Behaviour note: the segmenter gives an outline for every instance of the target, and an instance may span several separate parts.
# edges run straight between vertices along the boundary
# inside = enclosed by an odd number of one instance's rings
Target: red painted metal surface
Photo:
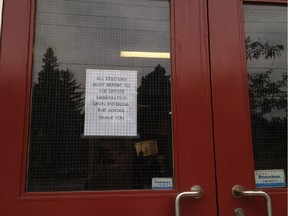
[[[242,2],[238,0],[222,0],[216,1],[210,0],[208,4],[209,6],[209,21],[211,64],[213,102],[214,132],[217,178],[219,211],[219,215],[233,215],[234,209],[241,207],[245,209],[245,215],[265,215],[265,203],[263,198],[248,198],[236,199],[232,197],[231,192],[233,185],[239,184],[247,189],[251,190],[255,189],[254,176],[254,169],[253,154],[250,123],[250,116],[245,52],[245,47],[244,24],[242,10]],[[286,189],[276,189],[272,191],[264,190],[271,195],[274,215],[280,216],[287,215],[286,203],[287,201],[286,195],[287,195]]]
[[[33,48],[33,33],[34,1],[28,0],[19,1],[11,0],[5,2],[1,43],[0,74],[0,101],[1,105],[0,114],[0,210],[2,216],[28,216],[39,215],[44,216],[59,215],[63,216],[90,215],[119,215],[124,216],[145,215],[170,216],[174,215],[174,200],[177,193],[188,190],[195,184],[201,185],[204,190],[204,196],[199,200],[184,199],[181,203],[181,215],[220,216],[234,215],[234,209],[241,207],[245,209],[246,215],[265,215],[265,202],[260,198],[234,199],[230,193],[233,185],[240,184],[249,189],[255,189],[254,180],[253,155],[251,142],[250,121],[245,54],[242,7],[242,1],[236,0],[208,0],[208,9],[205,2],[199,1],[176,0],[171,3],[172,21],[171,34],[172,42],[173,91],[175,186],[175,190],[167,191],[125,191],[93,192],[25,193],[26,166],[29,126],[30,94]],[[286,202],[287,190],[280,189],[266,190],[272,197],[274,216],[287,215]],[[218,199],[216,196],[215,175],[217,175],[217,187]],[[271,2],[277,3],[286,1],[276,0]],[[211,107],[213,107],[213,124]],[[257,0],[253,2],[268,2]],[[210,84],[210,69],[212,75]],[[214,146],[213,143],[213,129],[214,131]],[[213,97],[211,101],[211,89]]]
[[[207,15],[207,5],[201,1],[193,1],[179,0],[172,2],[172,34],[173,78],[174,152],[176,189],[169,191],[134,191],[88,192],[38,193],[26,193],[25,188],[27,151],[29,128],[30,94],[33,48],[33,33],[34,1],[28,0],[19,1],[10,0],[5,2],[1,47],[0,72],[1,123],[0,128],[0,210],[2,216],[28,216],[39,215],[44,216],[59,215],[63,216],[90,215],[106,216],[115,215],[131,216],[138,215],[150,215],[164,216],[174,215],[174,201],[177,193],[182,191],[189,190],[193,184],[200,184],[204,190],[204,197],[200,200],[185,199],[181,204],[181,215],[187,216],[193,214],[203,216],[212,216],[217,215],[213,147],[209,65]]]
[[[181,210],[181,215],[217,215],[216,201],[216,197],[213,150],[212,124],[211,113],[210,82],[209,65],[208,34],[207,27],[207,12],[206,3],[202,1],[176,1],[175,9],[176,9],[175,15],[176,19],[175,30],[176,36],[175,40],[176,66],[174,81],[176,81],[176,89],[173,101],[177,106],[177,110],[180,115],[176,118],[177,124],[174,128],[177,135],[177,142],[179,145],[177,149],[180,160],[178,160],[179,180],[179,187],[180,191],[189,190],[192,185],[196,184],[201,185],[204,191],[204,197],[194,203],[189,200],[183,200],[183,206]],[[193,162],[188,160],[193,158]],[[208,127],[209,121],[211,125]]]

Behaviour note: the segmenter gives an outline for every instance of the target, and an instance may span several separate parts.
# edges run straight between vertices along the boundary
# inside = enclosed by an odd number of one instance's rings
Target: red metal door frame
[[[1,43],[0,72],[0,95],[1,101],[0,172],[1,186],[0,207],[3,215],[19,215],[23,216],[36,214],[47,215],[113,215],[121,210],[122,215],[134,215],[140,211],[143,215],[174,215],[174,199],[177,192],[189,190],[192,185],[199,184],[204,188],[204,195],[202,199],[197,201],[183,200],[181,215],[189,215],[193,213],[204,216],[217,215],[214,161],[214,151],[213,147],[210,87],[208,32],[207,15],[209,19],[210,51],[211,60],[213,103],[213,118],[218,193],[219,215],[231,215],[236,208],[241,207],[245,209],[247,215],[265,215],[265,204],[261,198],[245,199],[238,200],[232,197],[231,192],[233,185],[240,184],[249,189],[255,189],[254,179],[253,158],[251,139],[244,37],[242,7],[242,0],[208,0],[208,15],[206,2],[199,1],[172,1],[172,26],[173,93],[174,103],[173,107],[174,119],[175,167],[176,189],[171,191],[96,192],[64,193],[25,193],[25,179],[28,136],[31,67],[33,46],[33,31],[34,3],[29,0],[18,1],[12,0],[5,2]],[[286,189],[281,189],[265,190],[272,196],[274,215],[286,215]],[[280,0],[272,1],[265,0],[260,2],[287,3]],[[143,208],[143,203],[149,207]]]
[[[208,0],[209,20],[210,49],[212,86],[214,133],[214,140],[216,160],[219,215],[231,215],[234,209],[241,207],[245,209],[246,215],[265,215],[265,203],[263,198],[248,198],[239,200],[232,197],[231,190],[234,185],[239,184],[248,189],[255,189],[254,166],[249,103],[247,70],[245,52],[245,41],[243,11],[242,7],[243,3],[241,0],[218,0],[220,1]],[[284,189],[270,189],[264,190],[271,196],[274,215],[287,215],[287,191],[285,187]],[[282,3],[287,4],[287,1],[276,0],[252,1],[248,2],[263,3],[263,2],[276,3]]]
[[[173,97],[174,132],[175,190],[167,191],[129,191],[93,192],[37,193],[25,193],[25,186],[27,153],[29,126],[30,94],[33,48],[33,30],[35,4],[34,0],[10,0],[4,2],[3,26],[1,42],[0,75],[1,84],[0,88],[1,108],[0,117],[1,121],[0,140],[0,167],[1,191],[0,200],[1,214],[6,215],[24,216],[39,215],[45,216],[58,215],[103,215],[108,216],[121,212],[121,215],[169,215],[174,215],[174,201],[176,194],[182,191],[190,190],[192,185],[198,184],[203,187],[205,196],[200,201],[183,200],[181,215],[188,215],[192,213],[204,216],[217,214],[213,147],[209,65],[207,19],[207,4],[201,0],[195,1],[175,0],[171,2],[172,24]]]

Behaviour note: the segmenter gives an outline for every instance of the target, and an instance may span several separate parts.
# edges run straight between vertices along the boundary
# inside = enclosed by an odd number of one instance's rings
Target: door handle
[[[268,216],[272,216],[272,204],[270,196],[265,192],[263,191],[245,191],[243,187],[240,185],[234,185],[232,189],[232,193],[235,198],[241,198],[245,196],[257,196],[264,197],[266,202],[266,215]]]
[[[180,202],[181,198],[186,197],[192,197],[196,199],[198,199],[202,197],[203,195],[203,189],[198,185],[194,185],[191,189],[191,191],[182,192],[178,194],[175,200],[175,216],[180,216]]]

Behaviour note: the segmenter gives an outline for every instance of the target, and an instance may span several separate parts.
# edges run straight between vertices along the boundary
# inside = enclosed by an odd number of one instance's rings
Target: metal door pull
[[[263,191],[245,191],[243,187],[240,185],[234,185],[232,189],[232,193],[235,198],[241,198],[245,196],[257,196],[264,197],[266,202],[266,215],[268,216],[272,216],[272,205],[270,196],[265,192]]]
[[[181,198],[186,197],[194,197],[192,198],[198,199],[202,197],[203,196],[203,192],[202,188],[198,185],[194,185],[191,189],[191,191],[183,192],[179,193],[176,198],[175,201],[175,216],[180,216],[180,202]]]
[[[245,216],[244,210],[242,208],[239,208],[235,209],[234,214],[235,212],[235,216]]]

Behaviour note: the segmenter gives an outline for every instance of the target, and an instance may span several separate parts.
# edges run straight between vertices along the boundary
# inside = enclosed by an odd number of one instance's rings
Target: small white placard
[[[86,82],[85,105],[85,113],[84,136],[137,136],[137,71],[119,70],[86,69]]]
[[[169,177],[156,177],[152,178],[152,189],[159,190],[168,190],[173,189],[173,179]]]
[[[269,170],[255,170],[255,174],[256,188],[269,188],[284,187],[286,186],[285,175],[285,173],[283,169],[273,169]]]

